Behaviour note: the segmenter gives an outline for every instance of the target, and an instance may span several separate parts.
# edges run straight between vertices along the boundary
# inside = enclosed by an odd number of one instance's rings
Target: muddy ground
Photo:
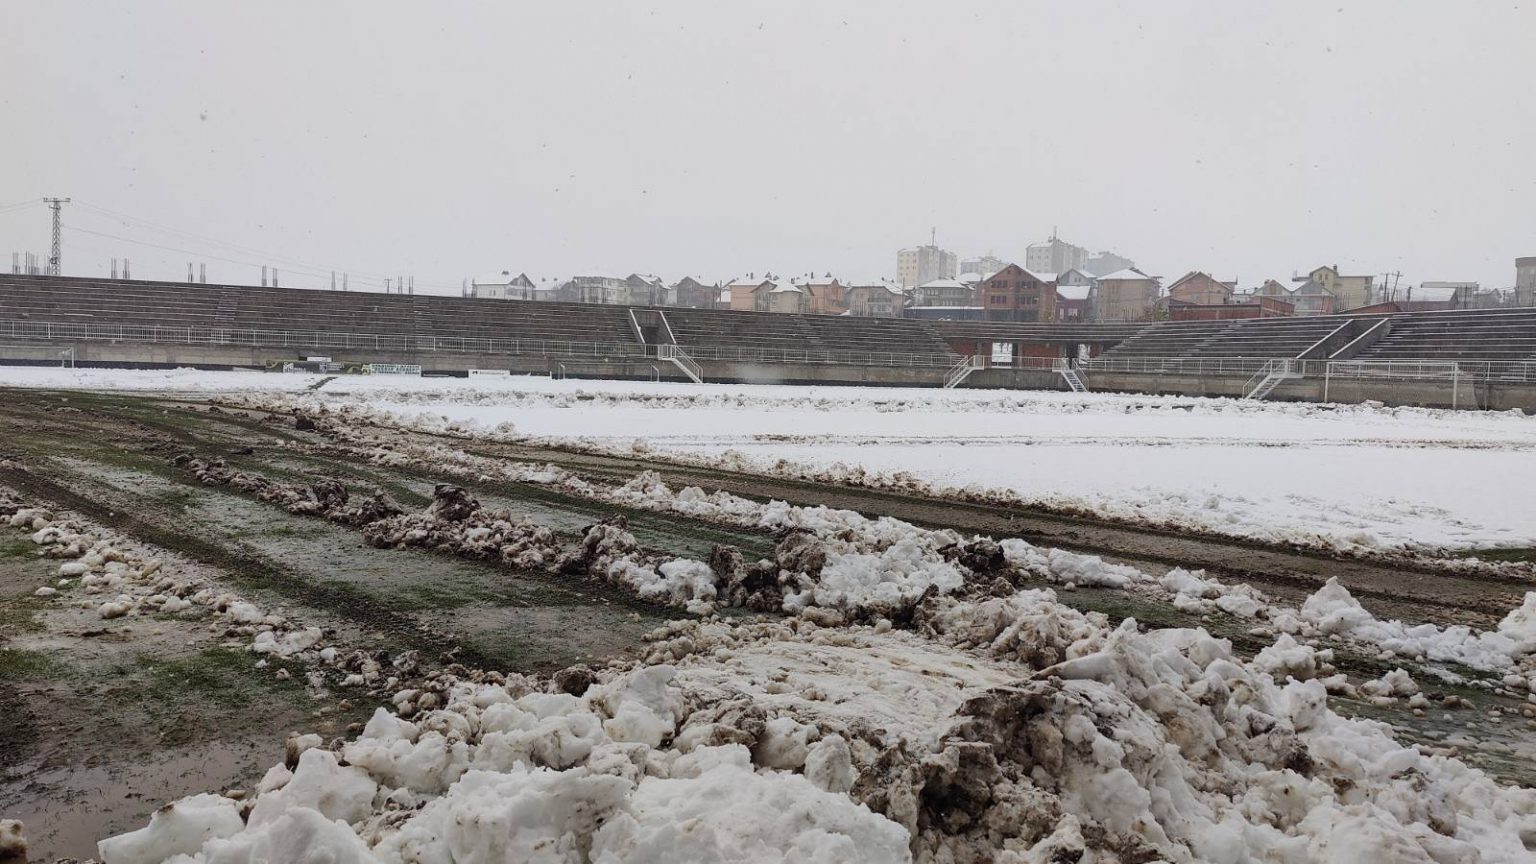
[[[205,486],[170,461],[180,452],[225,459],[235,468],[294,483],[334,477],[356,491],[382,489],[410,510],[426,505],[436,482],[459,482],[484,503],[524,513],[574,543],[582,527],[621,511],[642,543],[678,555],[703,559],[716,544],[734,544],[752,558],[772,550],[773,537],[684,518],[612,507],[528,484],[463,480],[426,465],[381,469],[282,416],[166,397],[0,390],[0,486],[147,544],[170,562],[294,619],[327,629],[346,646],[420,651],[424,659],[519,671],[543,671],[625,655],[656,623],[679,614],[586,581],[413,550],[375,549],[355,529],[283,510],[230,488]],[[160,803],[193,792],[246,788],[282,756],[283,740],[292,729],[340,736],[377,706],[366,693],[306,686],[300,668],[280,679],[278,663],[259,670],[245,648],[194,620],[159,615],[102,621],[93,611],[32,595],[38,586],[53,583],[58,562],[41,560],[23,532],[0,527],[0,818],[23,818],[37,858],[91,855],[97,838],[141,825]],[[761,477],[628,457],[600,456],[544,446],[453,440],[457,448],[495,458],[554,463],[591,479],[625,480],[642,470],[657,470],[668,484],[830,506],[1091,552],[1155,570],[1183,566],[1254,583],[1275,596],[1297,600],[1336,575],[1379,616],[1487,626],[1520,601],[1526,585],[1318,555],[1045,513]],[[1441,743],[1465,735],[1480,742],[1468,759],[1514,781],[1536,779],[1536,756],[1524,749],[1532,731],[1522,717],[1489,715],[1500,698],[1467,689],[1481,710],[1413,717],[1404,710],[1340,704],[1392,723],[1409,739]],[[1080,589],[1061,593],[1070,604],[1159,626],[1204,625],[1250,652],[1262,647],[1242,621],[1190,616],[1116,591]],[[1389,669],[1371,657],[1344,657],[1341,664],[1364,677]]]

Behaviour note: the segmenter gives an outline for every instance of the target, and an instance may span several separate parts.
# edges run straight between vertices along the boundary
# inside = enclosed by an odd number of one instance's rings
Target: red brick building
[[[985,321],[1049,322],[1057,320],[1057,294],[1054,282],[1045,281],[1016,264],[1011,264],[979,283],[976,296],[984,310]]]
[[[1186,303],[1175,299],[1168,300],[1169,319],[1177,321],[1230,320],[1294,316],[1295,306],[1290,302],[1273,297],[1258,295],[1239,303],[1205,304]]]

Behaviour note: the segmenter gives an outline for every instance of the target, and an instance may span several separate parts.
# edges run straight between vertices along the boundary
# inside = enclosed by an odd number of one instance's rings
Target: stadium
[[[915,320],[298,290],[281,288],[12,275],[0,277],[0,362],[58,363],[62,357],[83,366],[271,368],[317,356],[353,369],[373,364],[416,367],[428,374],[467,374],[470,370],[613,379],[1103,391],[1465,408],[1536,410],[1536,310],[1523,308],[1227,320],[1112,323],[1019,323]]]

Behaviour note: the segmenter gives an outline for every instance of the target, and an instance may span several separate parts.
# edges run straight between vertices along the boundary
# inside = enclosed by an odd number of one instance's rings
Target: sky
[[[1250,286],[1329,263],[1351,272],[1512,286],[1514,258],[1536,253],[1536,2],[1346,2],[846,2],[486,3],[298,2],[7,0],[0,80],[0,251],[49,252],[47,196],[72,197],[63,209],[65,274],[107,275],[112,257],[132,259],[135,278],[184,278],[189,260],[206,266],[210,282],[257,283],[262,262],[279,268],[283,285],[328,287],[330,270],[347,271],[354,289],[411,274],[420,293],[456,293],[464,279],[511,271],[542,279],[588,273],[695,275],[713,281],[745,274],[831,272],[846,279],[895,275],[895,251],[930,237],[961,255],[1022,259],[1027,245],[1053,233],[1092,250],[1116,250],[1167,282],[1193,269]]]

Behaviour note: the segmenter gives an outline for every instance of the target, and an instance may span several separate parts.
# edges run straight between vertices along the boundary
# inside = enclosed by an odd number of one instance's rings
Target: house
[[[804,288],[787,280],[767,280],[752,291],[753,311],[780,313],[806,313],[809,307],[809,294]]]
[[[1168,297],[1183,304],[1204,305],[1219,305],[1231,303],[1235,284],[1231,282],[1222,282],[1201,271],[1191,271],[1170,285],[1168,289]]]
[[[973,285],[957,279],[933,279],[917,287],[914,293],[914,306],[966,306],[973,305],[975,301],[975,290]]]
[[[1108,321],[1135,321],[1147,319],[1162,293],[1158,279],[1133,269],[1124,269],[1098,277],[1091,308],[1095,320]]]
[[[1056,320],[1062,322],[1085,322],[1091,319],[1091,296],[1094,290],[1093,285],[1062,285],[1058,283],[1056,287],[1057,303]]]
[[[595,273],[588,275],[575,276],[560,286],[559,299],[568,302],[607,304],[622,304],[628,302],[630,290],[627,278],[607,274]]]
[[[729,299],[729,308],[738,311],[753,311],[755,307],[755,292],[760,288],[771,283],[768,278],[758,278],[753,274],[749,274],[745,277],[733,280],[725,286]]]
[[[1348,276],[1340,275],[1337,265],[1317,267],[1303,277],[1293,277],[1293,282],[1304,283],[1309,280],[1318,282],[1327,292],[1335,297],[1338,311],[1343,311],[1368,305],[1374,302],[1374,276]]]
[[[665,280],[651,274],[632,274],[626,277],[626,296],[623,302],[629,305],[666,306],[668,289]]]
[[[1320,283],[1315,280],[1308,279],[1290,291],[1288,295],[1280,298],[1288,300],[1295,305],[1295,314],[1299,316],[1326,315],[1338,312],[1337,298]]]
[[[849,315],[867,317],[902,317],[905,297],[902,287],[894,283],[882,280],[867,280],[848,284],[846,291]]]
[[[687,308],[716,308],[721,288],[690,276],[684,276],[671,289],[671,305]]]
[[[819,278],[812,275],[796,282],[807,294],[806,311],[813,314],[840,315],[850,310],[846,294],[846,287],[838,280],[828,275]]]
[[[520,273],[516,276],[511,276],[509,271],[503,271],[499,276],[472,280],[468,288],[468,296],[480,298],[499,299],[534,299],[535,283],[524,273]]]
[[[983,281],[977,290],[986,321],[1048,322],[1055,320],[1057,296],[1055,283],[1044,280],[1017,264],[1010,264],[1002,270]]]

